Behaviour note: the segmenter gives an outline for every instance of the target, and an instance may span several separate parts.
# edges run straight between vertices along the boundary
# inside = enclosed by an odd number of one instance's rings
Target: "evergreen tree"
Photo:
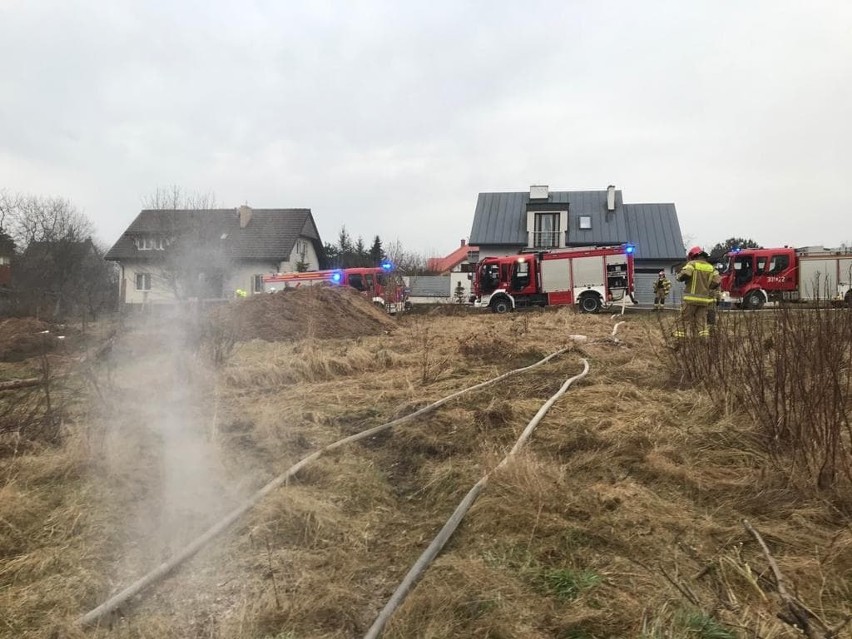
[[[320,261],[321,269],[328,269],[339,268],[339,262],[340,258],[338,249],[336,245],[328,243],[325,243],[322,250],[322,255],[320,256]]]
[[[709,252],[710,258],[710,262],[714,263],[719,261],[723,258],[725,254],[735,249],[752,248],[761,248],[761,246],[753,240],[749,238],[731,237],[724,241],[715,245]]]
[[[343,255],[348,254],[352,252],[352,243],[351,238],[344,224],[339,231],[337,244],[338,252]]]
[[[341,227],[338,234],[337,247],[337,263],[336,267],[341,268],[346,268],[355,266],[355,255],[354,248],[351,237],[346,229],[345,225]]]
[[[353,266],[367,266],[369,262],[369,257],[363,238],[359,236],[353,248],[353,260],[354,262]]]
[[[379,266],[385,258],[385,255],[380,237],[377,234],[374,238],[372,245],[369,251],[370,264],[373,266]]]

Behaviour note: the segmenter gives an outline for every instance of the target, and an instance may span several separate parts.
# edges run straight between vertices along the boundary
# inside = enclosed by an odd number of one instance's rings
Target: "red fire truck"
[[[501,257],[486,257],[477,264],[475,273],[472,300],[475,306],[489,308],[496,313],[505,313],[519,307],[576,304],[583,313],[596,313],[615,302],[630,300],[634,303],[633,295],[634,265],[632,245],[566,248]]]
[[[405,310],[409,307],[407,290],[401,277],[394,272],[390,264],[384,264],[380,267],[363,267],[317,271],[270,274],[263,277],[264,291],[268,292],[314,285],[347,286],[354,288],[374,303],[392,314]]]
[[[734,250],[727,254],[722,275],[722,290],[725,295],[725,300],[749,309],[760,309],[766,302],[787,301],[814,301],[843,302],[852,307],[852,249],[826,249],[822,247],[789,248],[791,247]]]

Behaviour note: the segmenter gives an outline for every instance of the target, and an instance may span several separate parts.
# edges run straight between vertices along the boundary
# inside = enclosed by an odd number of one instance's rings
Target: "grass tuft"
[[[567,601],[573,601],[585,592],[594,588],[600,584],[602,580],[598,574],[590,570],[577,570],[566,568],[546,569],[542,575],[543,583],[548,591],[560,599]]]

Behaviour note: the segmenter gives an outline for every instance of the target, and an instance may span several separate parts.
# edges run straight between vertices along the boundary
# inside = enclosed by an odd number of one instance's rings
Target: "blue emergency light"
[[[625,248],[625,252],[628,254],[633,254],[635,251],[635,246],[631,244],[627,244]]]
[[[342,278],[342,273],[336,271],[331,274],[330,278],[332,282],[333,283],[338,284],[341,282]]]
[[[386,271],[390,271],[393,267],[393,266],[390,262],[386,261],[381,263],[381,268]]]

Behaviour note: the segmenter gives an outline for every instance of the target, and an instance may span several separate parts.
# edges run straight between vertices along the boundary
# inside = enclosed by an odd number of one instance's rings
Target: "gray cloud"
[[[478,191],[524,189],[534,182],[561,189],[602,188],[612,181],[624,190],[626,201],[675,201],[685,234],[708,244],[732,235],[748,235],[765,244],[834,244],[852,239],[843,180],[850,173],[852,8],[844,2],[529,2],[335,3],[115,2],[6,0],[0,7],[0,188],[69,196],[94,219],[104,240],[113,241],[138,211],[141,197],[163,183],[216,193],[220,205],[310,206],[328,241],[343,223],[356,235],[379,234],[425,252],[445,253],[468,233]]]

